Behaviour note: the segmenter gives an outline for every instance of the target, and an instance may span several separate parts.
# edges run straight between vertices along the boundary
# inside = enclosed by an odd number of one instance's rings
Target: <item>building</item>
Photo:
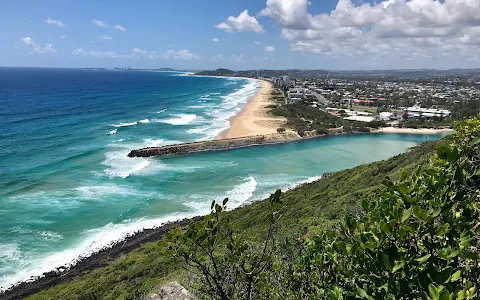
[[[404,111],[408,114],[408,117],[413,118],[418,118],[420,117],[427,118],[440,117],[438,118],[449,117],[452,113],[448,110],[443,109],[427,108],[423,108],[417,105],[414,105],[414,106],[406,108]]]
[[[394,119],[394,114],[390,112],[383,112],[379,113],[379,120],[384,121],[389,121]]]
[[[309,89],[300,87],[296,87],[289,90],[288,93],[289,98],[293,101],[295,101],[303,99],[307,96],[312,95],[311,91]]]

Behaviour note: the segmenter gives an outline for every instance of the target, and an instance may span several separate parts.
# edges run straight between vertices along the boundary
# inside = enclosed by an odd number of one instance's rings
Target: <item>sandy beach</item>
[[[442,129],[437,129],[421,128],[417,129],[409,128],[402,128],[388,127],[384,127],[371,131],[373,133],[398,133],[419,134],[434,134],[449,133],[453,131],[453,129],[446,128]]]
[[[239,114],[230,119],[231,127],[220,135],[221,138],[233,138],[257,135],[260,135],[276,133],[277,128],[281,127],[286,123],[286,119],[281,117],[274,117],[268,114],[269,108],[265,108],[268,105],[273,103],[270,96],[274,85],[267,81],[261,81],[261,86],[259,90],[242,110]]]

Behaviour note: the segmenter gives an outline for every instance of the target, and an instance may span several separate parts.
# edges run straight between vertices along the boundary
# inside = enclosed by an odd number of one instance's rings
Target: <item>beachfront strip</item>
[[[313,138],[356,133],[397,133],[420,134],[432,134],[447,133],[451,131],[450,127],[434,128],[399,128],[392,112],[380,112],[378,116],[372,118],[371,113],[354,110],[344,110],[325,106],[331,103],[314,90],[302,89],[302,97],[298,98],[301,89],[297,87],[284,93],[286,87],[285,82],[292,85],[290,77],[284,76],[280,80],[268,78],[256,79],[260,81],[260,88],[238,115],[230,119],[231,127],[220,134],[219,138],[214,140],[184,143],[157,147],[150,147],[132,150],[127,156],[132,157],[171,156],[183,155],[202,152],[228,150],[252,146],[283,143]],[[301,124],[295,123],[300,116],[291,117],[287,113],[285,117],[274,113],[281,108],[287,111],[296,111],[299,107],[313,116],[307,117],[300,117]],[[303,129],[302,124],[329,123],[327,129],[319,130],[312,127]],[[425,113],[438,114],[438,118],[449,117],[451,113],[447,110],[430,110]],[[411,110],[407,110],[417,113],[422,109]],[[379,121],[374,124],[373,121]]]

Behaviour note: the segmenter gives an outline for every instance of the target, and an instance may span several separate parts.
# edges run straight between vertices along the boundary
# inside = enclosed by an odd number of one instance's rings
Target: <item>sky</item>
[[[237,70],[252,69],[323,69],[338,70],[361,69],[480,68],[480,0],[387,0],[383,1],[351,0],[143,0],[136,1],[116,0],[101,1],[30,0],[0,1],[0,66],[45,67],[107,67],[202,69],[228,68]]]

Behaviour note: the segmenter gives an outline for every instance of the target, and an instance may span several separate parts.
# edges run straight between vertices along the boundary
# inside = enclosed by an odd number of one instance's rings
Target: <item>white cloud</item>
[[[66,40],[66,36],[62,35],[60,38],[63,40]]]
[[[235,55],[235,54],[231,56],[230,60],[238,63],[243,63],[244,61],[244,56],[243,54],[239,55]]]
[[[38,45],[29,37],[24,37],[20,39],[24,42],[24,44],[32,48],[33,53],[51,53],[53,54],[57,52],[53,49],[53,45],[49,43],[46,43],[44,47],[42,47]]]
[[[12,47],[16,50],[19,50],[19,47],[16,46]]]
[[[212,41],[215,42],[219,42],[219,39],[217,38],[213,38]]]
[[[148,52],[139,48],[133,48],[132,53],[135,55],[144,55]]]
[[[97,38],[100,40],[112,40],[112,37],[108,36],[109,35],[101,34],[103,35],[99,35]]]
[[[157,55],[156,51],[151,51],[148,56],[150,59],[156,59],[160,57],[161,56]]]
[[[276,49],[272,46],[266,46],[264,50],[266,51],[264,52],[275,52]]]
[[[216,55],[209,60],[212,62],[219,62],[224,60],[224,56],[222,54],[218,54]]]
[[[104,28],[108,28],[108,25],[104,22],[101,20],[96,19],[92,19],[92,23],[97,26],[100,27]]]
[[[305,0],[267,0],[266,7],[258,15],[271,17],[282,27],[281,36],[290,42],[290,50],[295,51],[302,51],[334,56],[341,55],[355,57],[361,56],[364,60],[377,59],[396,61],[400,59],[415,59],[444,61],[445,57],[456,59],[460,56],[470,58],[480,52],[480,13],[480,0],[387,0],[374,2],[345,0],[338,0],[336,8],[329,13],[315,15],[309,12],[309,2]]]
[[[115,29],[125,32],[126,32],[126,30],[123,26],[119,25],[117,25],[116,24]]]
[[[261,43],[262,42],[256,41],[254,41],[254,44],[260,45]]]
[[[78,48],[78,49],[72,51],[72,54],[75,55],[85,55],[86,53],[82,48]]]
[[[115,58],[113,59],[120,58],[131,58],[131,55],[126,55],[111,51],[87,51],[81,48],[78,49],[74,50],[73,49],[72,54],[78,56],[90,57],[101,58]]]
[[[64,25],[61,21],[52,19],[53,18],[48,17],[46,20],[46,23],[51,25],[55,25],[60,27],[64,27]]]
[[[162,54],[163,58],[164,58],[168,60],[172,59],[177,60],[198,60],[199,58],[199,56],[193,53],[192,53],[188,50],[181,50],[177,51],[171,50],[169,50]]]
[[[248,10],[244,10],[238,17],[229,16],[227,21],[223,22],[214,26],[218,28],[230,33],[235,32],[252,32],[263,33],[264,31],[262,27],[259,23],[255,17],[248,15]]]

